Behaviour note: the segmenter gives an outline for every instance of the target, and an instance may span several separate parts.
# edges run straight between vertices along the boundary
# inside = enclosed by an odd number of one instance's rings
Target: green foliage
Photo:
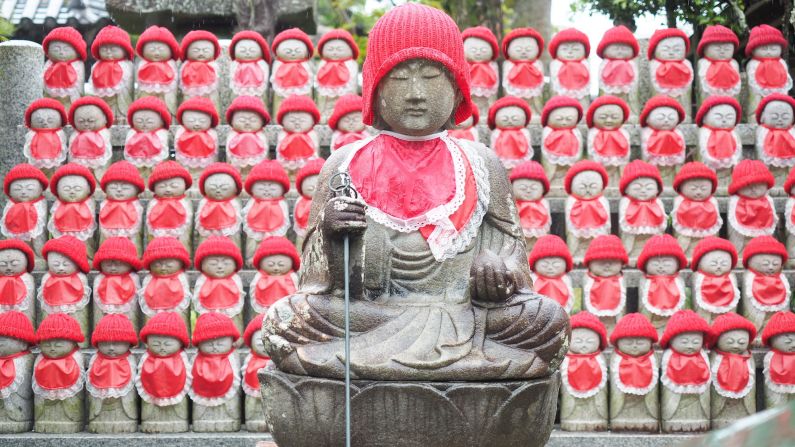
[[[360,55],[359,62],[363,61],[366,55],[367,35],[374,24],[386,11],[388,5],[373,9],[368,10],[365,8],[366,0],[319,0],[317,6],[319,24],[331,28],[339,28],[347,30],[352,33],[360,50]]]
[[[0,18],[0,42],[8,40],[11,38],[15,30],[14,25],[9,21],[4,18]]]

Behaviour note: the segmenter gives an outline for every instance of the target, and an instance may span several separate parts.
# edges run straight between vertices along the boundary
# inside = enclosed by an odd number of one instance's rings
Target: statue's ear
[[[446,130],[454,129],[456,126],[456,114],[463,100],[463,96],[460,90],[457,87],[455,90],[455,95],[454,106],[450,117],[448,121],[445,126]]]

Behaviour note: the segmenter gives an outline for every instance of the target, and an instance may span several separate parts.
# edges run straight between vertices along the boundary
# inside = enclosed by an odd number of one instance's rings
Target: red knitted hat
[[[650,238],[645,244],[637,260],[637,266],[639,270],[645,270],[645,264],[650,258],[658,256],[672,256],[678,259],[679,264],[678,269],[686,269],[688,265],[687,260],[683,251],[674,237],[668,234],[656,235]]]
[[[564,178],[564,184],[567,194],[572,194],[571,184],[575,176],[581,172],[592,171],[599,173],[602,178],[604,187],[608,187],[609,178],[605,168],[599,163],[589,160],[580,160],[570,167]]]
[[[260,48],[263,58],[269,66],[272,61],[269,47],[264,37],[256,31],[248,30],[244,30],[235,34],[232,39],[229,48],[229,55],[232,60],[236,60],[235,53],[235,48],[238,43],[243,40],[252,40],[256,42]]]
[[[517,166],[510,172],[509,180],[512,182],[519,179],[523,179],[536,180],[542,183],[544,190],[544,195],[549,191],[550,185],[548,178],[541,164],[535,161],[528,161]]]
[[[679,122],[682,122],[685,118],[685,111],[681,104],[673,98],[663,95],[658,95],[649,99],[644,106],[639,117],[639,120],[642,127],[647,127],[647,119],[650,113],[655,109],[661,107],[669,107],[675,109],[679,118]]]
[[[203,30],[194,30],[187,33],[182,40],[180,49],[183,60],[187,60],[187,55],[190,45],[195,42],[201,40],[208,40],[214,45],[214,55],[213,59],[217,59],[221,53],[221,48],[217,38],[213,33]]]
[[[788,311],[779,311],[773,315],[765,326],[762,332],[762,343],[766,346],[770,347],[771,338],[786,333],[795,333],[795,313]]]
[[[300,267],[300,256],[295,246],[287,238],[278,236],[272,236],[264,239],[259,245],[253,257],[253,265],[258,269],[261,260],[267,256],[278,255],[284,255],[291,258],[293,265],[292,271],[293,270],[297,271]]]
[[[493,61],[499,58],[500,54],[500,50],[498,41],[495,35],[489,28],[482,26],[478,26],[465,29],[461,34],[462,42],[469,38],[477,38],[487,42],[491,47],[493,53],[491,60]]]
[[[566,263],[566,273],[572,269],[572,258],[567,245],[559,236],[550,234],[543,236],[536,241],[528,257],[528,262],[531,269],[533,269],[536,262],[542,258],[551,257],[560,257],[565,259]]]
[[[470,94],[469,68],[464,55],[462,37],[457,25],[447,14],[435,8],[413,3],[409,3],[391,9],[375,23],[369,34],[367,53],[362,72],[363,120],[366,125],[373,125],[377,88],[382,78],[400,63],[419,58],[435,61],[443,65],[452,75],[461,94],[462,100],[454,114],[456,124],[466,120],[471,114],[472,104]]]
[[[10,310],[0,313],[0,336],[9,337],[24,341],[29,344],[36,344],[36,335],[32,323],[26,315],[18,311]]]
[[[680,334],[691,332],[701,332],[704,336],[704,345],[708,347],[710,330],[709,324],[695,312],[691,310],[679,310],[671,317],[666,325],[659,344],[663,349],[667,349],[671,339]]]
[[[587,249],[584,258],[583,263],[586,267],[591,261],[600,260],[616,260],[620,261],[624,264],[628,264],[628,256],[621,240],[618,236],[612,235],[600,235],[593,239]]]
[[[173,237],[157,237],[148,243],[144,252],[142,266],[145,269],[150,270],[151,263],[157,260],[166,259],[177,259],[181,261],[183,265],[183,269],[188,269],[191,265],[190,257],[186,249],[180,241]]]
[[[236,97],[229,106],[225,114],[226,121],[230,123],[232,122],[233,114],[239,111],[249,111],[258,114],[264,121],[263,125],[267,125],[271,119],[261,98],[253,96],[244,96],[246,95]]]
[[[128,125],[133,126],[133,114],[142,110],[150,110],[159,114],[163,122],[163,128],[166,129],[171,125],[171,116],[164,102],[155,96],[146,96],[134,101],[129,107],[127,114],[127,119]]]
[[[622,338],[639,337],[651,339],[653,343],[658,341],[658,336],[657,331],[646,316],[640,313],[629,313],[619,319],[610,336],[610,344],[617,345],[618,340]]]
[[[7,250],[16,250],[20,251],[25,255],[27,263],[26,269],[29,273],[33,271],[35,262],[35,256],[33,251],[30,246],[21,240],[17,239],[6,239],[4,240],[0,240],[0,251]]]
[[[73,341],[77,343],[83,342],[85,338],[79,324],[76,319],[69,315],[64,313],[52,313],[47,316],[41,322],[36,332],[36,338],[38,343],[48,340],[60,339]]]
[[[139,193],[145,190],[144,180],[137,168],[129,162],[125,160],[121,160],[111,164],[102,177],[100,184],[103,191],[105,191],[109,182],[124,182],[132,184],[137,188]]]
[[[752,28],[746,45],[745,52],[746,57],[752,57],[752,53],[757,47],[767,45],[776,44],[781,46],[783,50],[786,50],[788,46],[788,42],[784,37],[782,32],[778,29],[766,24],[762,24]]]
[[[74,116],[76,111],[79,107],[92,105],[98,107],[104,115],[106,120],[105,128],[109,128],[114,122],[114,115],[112,111],[105,101],[98,97],[92,96],[83,96],[72,103],[68,112],[69,124],[75,126]]]
[[[254,183],[261,181],[271,181],[279,183],[284,189],[285,193],[290,190],[290,180],[286,171],[278,161],[265,159],[253,167],[245,179],[245,190],[251,196]]]
[[[116,26],[110,25],[101,29],[96,35],[91,46],[91,53],[94,59],[100,60],[99,49],[101,45],[117,45],[123,48],[129,60],[133,59],[134,54],[129,35],[127,32]]]
[[[329,127],[333,130],[337,130],[338,122],[341,118],[350,113],[357,112],[362,112],[363,106],[362,96],[351,94],[347,94],[337,99],[334,106],[333,111],[328,120]]]
[[[729,312],[720,315],[713,321],[710,332],[710,343],[712,346],[716,346],[720,335],[731,330],[743,330],[749,332],[749,341],[754,339],[757,334],[757,330],[752,322],[734,312]]]
[[[317,48],[318,54],[322,54],[323,46],[331,40],[342,40],[352,49],[352,59],[355,60],[359,58],[359,48],[350,32],[343,29],[334,29],[322,35],[317,44]]]
[[[68,123],[68,118],[63,105],[58,100],[51,98],[39,98],[31,103],[28,107],[25,112],[24,122],[26,127],[31,128],[31,118],[33,113],[37,110],[46,108],[56,110],[59,114],[61,118],[61,128]]]
[[[716,192],[718,181],[716,173],[706,165],[700,162],[688,162],[683,165],[674,178],[673,185],[674,190],[679,191],[679,187],[686,181],[696,179],[707,179],[711,181],[712,185],[712,193]]]
[[[237,195],[242,191],[242,182],[239,171],[228,163],[218,162],[214,162],[203,170],[199,180],[199,188],[202,195],[205,195],[204,183],[210,176],[216,174],[226,174],[232,177],[236,185]]]
[[[558,47],[561,43],[568,42],[578,42],[583,44],[585,48],[585,58],[587,59],[590,53],[590,43],[586,34],[574,28],[569,28],[560,31],[554,35],[549,44],[549,54],[553,59],[557,57],[556,54]]]
[[[624,195],[626,189],[632,181],[642,177],[646,177],[654,179],[657,183],[658,187],[657,197],[661,194],[663,189],[663,184],[661,176],[657,167],[656,166],[641,160],[634,160],[625,166],[621,176],[619,188],[622,195]]]
[[[200,343],[214,339],[224,337],[231,337],[236,341],[240,336],[240,334],[231,318],[222,313],[216,312],[209,312],[199,316],[196,321],[192,336],[192,343],[195,347]]]
[[[763,254],[776,255],[782,257],[782,264],[786,263],[788,259],[788,253],[785,245],[772,236],[759,236],[750,240],[743,251],[743,265],[745,268],[749,268],[749,263],[752,257],[756,255]]]
[[[175,312],[160,312],[151,318],[144,326],[141,330],[139,335],[142,342],[147,343],[147,337],[150,335],[155,335],[171,337],[178,339],[184,347],[188,346],[189,342],[187,327],[181,316]]]
[[[219,122],[219,116],[214,104],[210,99],[203,97],[193,97],[182,102],[177,111],[176,118],[178,123],[182,126],[182,116],[185,111],[191,111],[204,113],[211,116],[211,127],[216,127]]]
[[[602,350],[607,347],[607,331],[603,323],[594,315],[586,311],[581,311],[570,317],[570,323],[571,329],[582,328],[591,330],[597,333],[600,338],[600,345],[599,349]]]
[[[783,185],[784,190],[788,195],[793,196],[792,192],[791,192],[795,186],[795,169],[791,169]]]
[[[775,178],[764,163],[759,160],[743,159],[735,166],[732,172],[731,182],[728,188],[728,193],[731,195],[737,194],[739,190],[747,186],[758,183],[765,183],[769,189],[775,185]]]
[[[84,273],[88,273],[90,269],[88,261],[85,243],[70,235],[65,235],[58,238],[48,240],[44,245],[41,251],[42,256],[45,260],[50,252],[58,253],[68,258],[77,265],[78,269]]]
[[[26,163],[21,163],[14,166],[6,175],[3,181],[4,191],[7,196],[10,195],[10,189],[11,183],[18,180],[35,179],[41,184],[43,190],[47,189],[49,182],[45,174],[41,170],[30,164]]]
[[[720,237],[710,236],[700,240],[693,250],[690,265],[693,270],[697,270],[702,257],[708,253],[714,251],[724,251],[731,255],[732,262],[732,266],[737,265],[738,255],[735,246],[729,241]]]
[[[303,112],[310,113],[316,124],[320,119],[320,113],[314,101],[310,97],[301,95],[291,95],[283,101],[281,103],[278,110],[276,118],[277,124],[282,124],[282,120],[285,114],[292,112]]]
[[[178,177],[182,178],[185,181],[186,189],[192,185],[192,178],[189,172],[177,162],[172,160],[167,160],[157,164],[152,171],[148,179],[148,188],[152,191],[154,191],[155,184],[160,181]]]
[[[259,314],[249,322],[244,332],[244,342],[248,347],[252,347],[251,339],[254,333],[262,328],[262,324],[265,314]]]
[[[607,46],[613,44],[623,44],[632,47],[633,51],[633,58],[637,57],[640,50],[637,40],[631,31],[626,27],[622,25],[618,25],[606,31],[598,45],[597,50],[597,54],[600,58],[604,58],[603,53]]]
[[[736,124],[740,121],[742,114],[741,106],[737,100],[732,97],[724,96],[711,96],[704,100],[704,101],[698,110],[695,118],[697,126],[703,126],[703,122],[704,118],[711,108],[721,105],[728,105],[735,109],[736,113]]]
[[[655,30],[650,39],[647,51],[647,58],[651,60],[654,58],[656,47],[661,41],[667,38],[676,37],[681,38],[685,44],[685,55],[690,51],[690,40],[685,32],[677,28],[667,28]]]
[[[54,41],[58,41],[67,43],[73,47],[81,60],[85,60],[87,56],[87,45],[79,31],[74,28],[67,26],[63,27],[58,27],[49,32],[43,40],[42,44],[45,55],[48,53],[50,43]]]
[[[93,194],[96,186],[96,182],[93,175],[89,169],[82,165],[74,163],[67,163],[67,164],[60,166],[52,176],[49,186],[52,193],[57,196],[57,186],[59,181],[64,177],[74,175],[83,177],[87,180],[90,190],[89,196]]]
[[[586,113],[586,123],[590,129],[594,127],[593,116],[598,108],[605,105],[617,105],[622,109],[623,115],[623,121],[626,122],[630,115],[630,108],[624,100],[616,96],[608,95],[603,95],[594,100],[589,107]]]
[[[791,108],[795,111],[795,98],[785,94],[777,93],[772,93],[772,94],[765,96],[760,102],[755,110],[755,114],[757,122],[761,122],[761,118],[765,108],[770,102],[775,101],[781,101],[789,104]]]
[[[171,31],[164,27],[154,26],[150,26],[140,35],[136,45],[136,52],[140,58],[144,58],[143,51],[145,44],[152,42],[162,42],[169,46],[171,53],[171,59],[177,60],[181,58],[181,51],[178,43]]]
[[[273,40],[271,46],[274,54],[276,53],[279,45],[286,40],[295,39],[304,43],[307,47],[308,59],[312,58],[314,51],[314,46],[309,36],[299,28],[291,28],[278,33]]]
[[[132,323],[126,315],[122,314],[107,314],[99,321],[95,327],[91,337],[91,342],[92,346],[97,347],[99,343],[106,342],[124,342],[128,343],[132,346],[138,345],[138,339]]]
[[[699,57],[704,57],[703,52],[706,45],[716,43],[733,43],[735,50],[739,47],[739,40],[736,34],[727,27],[720,25],[709,25],[704,31],[697,47],[697,53]]]
[[[209,256],[227,256],[232,258],[236,264],[236,271],[239,271],[243,265],[243,260],[239,248],[229,239],[225,237],[215,236],[210,236],[203,242],[199,246],[194,255],[194,262],[197,269],[201,269],[202,261]]]
[[[132,241],[126,237],[109,237],[100,246],[93,258],[93,269],[100,270],[101,261],[112,260],[123,262],[131,266],[133,271],[137,271],[141,269],[141,262],[137,254],[136,248]]]
[[[305,179],[310,176],[315,175],[319,175],[325,162],[325,160],[321,158],[317,158],[311,160],[304,165],[298,172],[296,176],[295,181],[296,188],[299,194],[303,195],[302,184]]]
[[[578,112],[578,122],[582,119],[583,111],[581,104],[574,98],[566,96],[555,96],[546,102],[542,111],[541,122],[542,126],[546,127],[549,115],[555,109],[563,107],[574,107]]]
[[[508,53],[508,48],[512,40],[522,37],[529,37],[535,39],[538,45],[539,51],[539,58],[543,51],[545,42],[540,33],[536,30],[527,26],[526,28],[517,28],[505,35],[502,41],[502,52],[505,58],[509,60]]]
[[[488,125],[491,130],[496,129],[496,114],[500,109],[508,107],[519,107],[525,113],[525,124],[520,127],[525,127],[530,121],[532,114],[532,112],[526,101],[520,98],[513,96],[504,96],[493,103],[489,109],[488,116]]]

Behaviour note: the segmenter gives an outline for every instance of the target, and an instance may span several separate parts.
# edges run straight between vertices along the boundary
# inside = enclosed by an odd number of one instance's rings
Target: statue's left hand
[[[487,250],[480,254],[476,257],[470,271],[469,286],[472,299],[485,302],[501,302],[505,301],[513,295],[516,287],[516,280],[513,272],[508,269],[503,260],[494,253]]]

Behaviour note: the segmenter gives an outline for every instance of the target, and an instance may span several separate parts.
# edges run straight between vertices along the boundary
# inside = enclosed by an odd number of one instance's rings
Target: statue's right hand
[[[328,234],[339,236],[343,236],[347,234],[361,234],[365,230],[367,226],[365,213],[366,205],[362,200],[344,196],[339,196],[330,200],[325,206],[323,214],[323,230]]]

